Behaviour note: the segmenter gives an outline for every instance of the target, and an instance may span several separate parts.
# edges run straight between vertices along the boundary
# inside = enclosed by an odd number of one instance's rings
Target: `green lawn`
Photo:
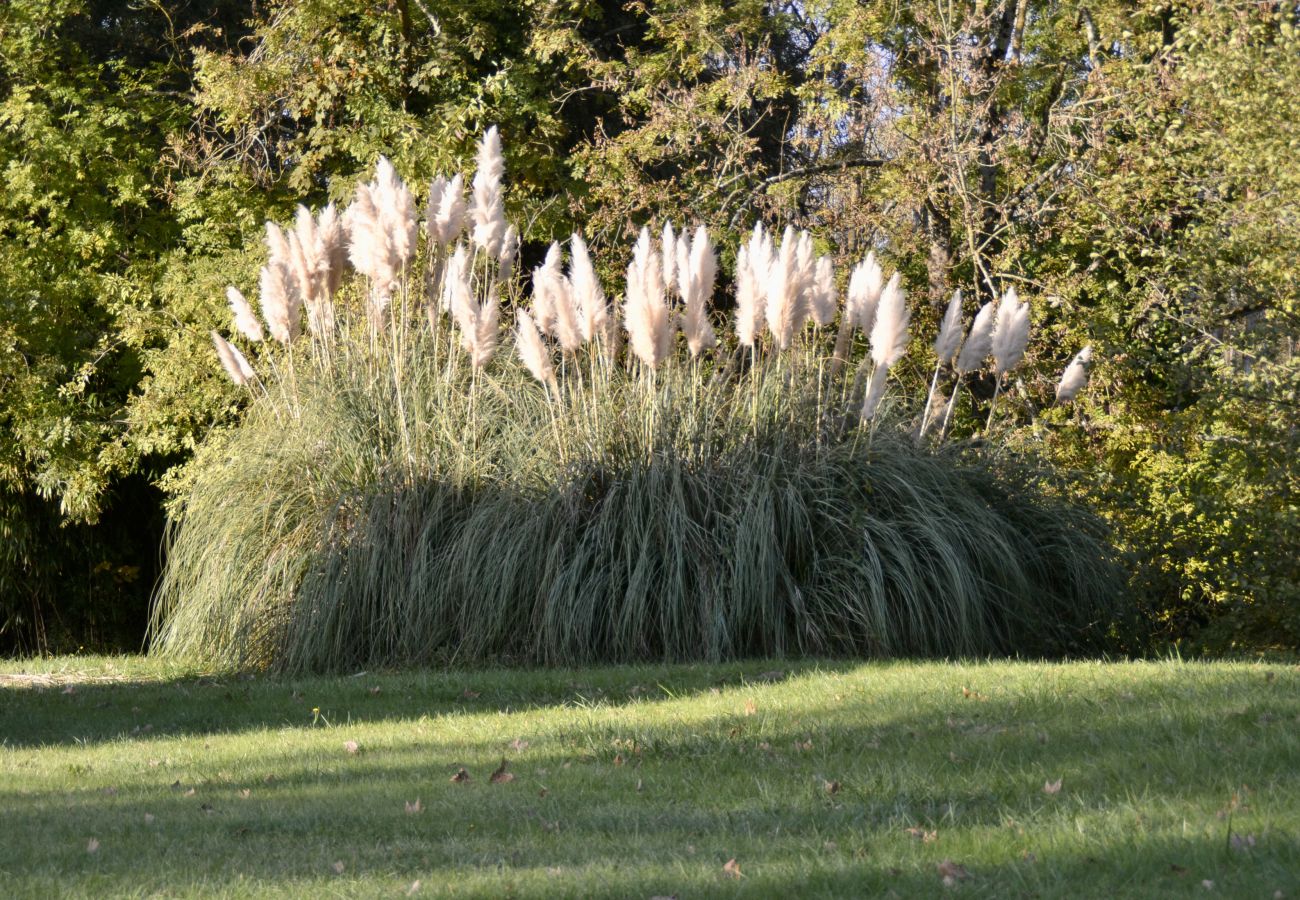
[[[138,658],[0,662],[0,894],[6,897],[141,895],[593,897],[1024,896],[1300,896],[1300,667],[1282,665],[1155,663],[1121,664],[791,664],[786,662],[586,670],[373,674],[287,681],[204,674]],[[512,780],[489,779],[504,757]]]

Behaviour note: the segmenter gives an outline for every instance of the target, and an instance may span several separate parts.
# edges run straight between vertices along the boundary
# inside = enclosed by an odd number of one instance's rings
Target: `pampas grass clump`
[[[886,280],[873,257],[857,269],[841,309],[829,258],[816,258],[810,236],[787,229],[778,244],[760,226],[740,253],[735,324],[710,312],[718,261],[706,230],[639,234],[621,298],[607,298],[581,236],[553,246],[523,292],[513,270],[517,233],[503,218],[501,146],[494,130],[483,142],[470,203],[463,196],[463,176],[433,181],[421,254],[412,199],[386,161],[341,219],[359,277],[341,280],[328,261],[344,258],[342,242],[306,212],[292,238],[272,229],[261,302],[270,335],[296,349],[245,355],[217,334],[220,362],[253,396],[240,426],[215,435],[196,455],[175,519],[153,621],[154,650],[243,667],[298,671],[404,664],[722,659],[756,654],[951,655],[999,653],[1060,654],[1096,648],[1116,616],[1120,582],[1096,518],[1050,497],[1035,474],[962,447],[916,439],[887,398],[888,373],[907,349],[910,317],[899,275]],[[990,349],[963,365],[951,334],[961,332],[959,299],[944,324],[943,358],[959,376],[981,366]],[[230,294],[236,331],[251,343],[262,336],[250,303]],[[833,353],[819,342],[838,314]],[[1015,341],[997,364],[1015,365]]]

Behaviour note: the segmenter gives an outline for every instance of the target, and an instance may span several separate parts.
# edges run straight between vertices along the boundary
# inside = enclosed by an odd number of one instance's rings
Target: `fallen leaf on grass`
[[[1229,840],[1230,847],[1234,850],[1240,852],[1247,852],[1256,845],[1256,839],[1254,835],[1244,835],[1232,833]]]
[[[192,787],[184,792],[183,796],[196,796],[196,788]]]
[[[515,776],[507,771],[507,760],[503,758],[498,768],[491,774],[489,779],[491,783],[497,784],[506,783],[513,781]]]
[[[146,825],[152,824],[155,820],[155,815],[148,813],[144,813],[144,821]]]
[[[342,875],[345,870],[345,864],[341,861],[334,862],[332,867],[336,874]]]
[[[747,716],[753,716],[756,712],[756,703],[751,699],[746,701],[744,708],[744,714]]]
[[[419,891],[421,884],[420,880],[415,880],[406,891],[406,896],[412,896]]]
[[[827,793],[833,795],[839,792],[842,788],[840,781],[824,781],[824,787]]]
[[[970,689],[964,686],[962,689],[963,696],[968,699],[982,700],[986,699],[979,691]]]
[[[1063,779],[1059,778],[1054,782],[1048,781],[1044,783],[1042,790],[1046,794],[1051,795],[1055,795],[1059,793],[1062,787]]]
[[[529,747],[529,742],[518,738],[516,738],[509,745],[511,749],[517,752],[522,752]]]
[[[618,766],[624,765],[625,761],[623,756],[619,753],[614,757],[613,761],[613,765]]]
[[[406,814],[411,815],[417,814],[423,811],[424,807],[422,805],[421,801],[418,797],[414,802],[406,801],[404,802]]]
[[[246,788],[239,790],[239,796],[243,799],[249,799],[251,796],[251,789]]]
[[[76,693],[76,689],[74,685],[68,685],[63,689],[61,693],[65,695],[71,695]]]
[[[723,872],[730,877],[739,879],[744,877],[739,866],[737,859],[733,858],[723,865]]]
[[[481,696],[481,692],[471,690],[471,689],[466,688],[461,696],[466,699],[476,699]]]
[[[369,688],[369,693],[372,695],[379,695],[381,692],[381,688],[378,686],[373,686]]]
[[[1205,890],[1210,891],[1214,890],[1215,886],[1215,881],[1208,879],[1206,879],[1201,882],[1201,885]]]
[[[906,829],[906,833],[915,839],[919,840],[923,843],[934,843],[937,839],[937,830],[929,830],[919,827],[910,827]]]
[[[959,880],[965,879],[970,877],[970,873],[961,865],[949,860],[944,860],[937,864],[937,870],[942,878],[944,884],[949,886],[956,883]]]
[[[93,837],[88,840],[86,848],[86,852],[92,854],[98,852],[100,845],[99,841]]]
[[[451,782],[456,783],[465,783],[470,781],[471,777],[465,768],[461,767],[450,779]]]
[[[346,752],[350,754],[355,755],[360,752],[360,745],[355,741],[351,740],[344,742],[343,747]]]

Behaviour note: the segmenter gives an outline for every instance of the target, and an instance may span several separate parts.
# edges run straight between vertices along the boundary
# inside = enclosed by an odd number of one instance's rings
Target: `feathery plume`
[[[414,255],[418,239],[418,224],[413,196],[388,159],[381,155],[377,164],[373,193],[380,215],[380,221],[385,232],[394,269],[401,271]]]
[[[751,347],[764,328],[765,305],[761,287],[762,280],[755,272],[751,259],[750,248],[743,245],[738,251],[736,277],[736,329],[739,342],[742,346]]]
[[[991,301],[982,306],[976,315],[965,342],[958,356],[955,368],[959,375],[964,375],[976,370],[981,366],[992,350],[992,334],[995,312],[995,304]]]
[[[549,386],[554,380],[554,370],[550,355],[534,320],[527,311],[519,310],[516,319],[516,346],[518,354],[528,370],[539,382]]]
[[[678,276],[677,272],[678,260],[678,242],[670,220],[665,222],[661,237],[660,251],[662,276],[666,289],[669,293],[678,292]]]
[[[995,374],[999,377],[1011,370],[1020,362],[1023,357],[1027,343],[1030,324],[1028,303],[1019,301],[1014,286],[1007,291],[999,305],[992,335],[992,352],[995,362]]]
[[[1078,394],[1087,383],[1089,373],[1088,369],[1092,356],[1092,345],[1087,345],[1077,353],[1065,370],[1056,389],[1056,403],[1063,404],[1073,401]]]
[[[328,273],[326,277],[326,289],[330,299],[336,293],[344,275],[348,261],[343,222],[334,203],[330,202],[317,216],[316,233],[324,249],[328,265]]]
[[[227,286],[226,293],[228,302],[234,316],[233,324],[235,329],[249,340],[256,343],[264,340],[264,333],[260,322],[243,294],[233,286]]]
[[[653,253],[649,230],[643,227],[634,249],[633,259],[627,270],[627,286],[624,310],[624,326],[628,333],[630,350],[650,369],[656,369],[671,352],[672,338],[671,316],[666,300],[662,269],[661,254]]]
[[[467,208],[464,192],[463,175],[458,173],[449,181],[441,174],[431,182],[426,210],[426,225],[430,241],[442,247],[448,247],[458,239],[463,229]]]
[[[472,337],[467,348],[470,354],[472,366],[476,369],[483,369],[495,354],[499,339],[499,300],[493,293],[478,309],[473,328]]]
[[[882,292],[870,335],[871,354],[875,366],[869,388],[861,412],[861,419],[865,421],[873,418],[883,396],[888,371],[907,350],[910,314],[905,302],[905,293],[901,286],[901,273],[894,272]]]
[[[818,326],[826,326],[833,320],[837,305],[837,294],[834,279],[833,264],[829,256],[823,256],[817,259],[814,270],[810,295],[810,305],[812,318]]]
[[[962,301],[961,291],[957,288],[952,296],[939,330],[934,347],[940,366],[953,362],[961,345],[962,331],[962,317],[961,313]]]
[[[587,342],[604,336],[608,314],[606,299],[590,257],[589,250],[581,235],[574,233],[570,241],[571,260],[570,267],[570,280],[574,302],[578,312],[578,321],[582,339]]]
[[[291,279],[284,265],[278,261],[263,267],[260,272],[259,283],[259,299],[263,317],[273,338],[286,345],[296,338],[299,332],[300,310],[290,284]]]
[[[871,332],[883,286],[883,272],[874,255],[874,251],[869,251],[865,259],[854,268],[851,274],[848,290],[846,309],[853,322],[865,332]]]
[[[471,259],[469,250],[464,243],[458,243],[454,251],[448,260],[443,277],[442,292],[442,305],[451,315],[463,331],[473,331],[472,323],[477,315],[477,302],[474,298],[470,279],[471,275]]]
[[[233,382],[239,386],[244,386],[252,382],[256,377],[255,373],[241,352],[222,337],[217,331],[213,329],[211,336],[221,364]]]
[[[578,322],[578,314],[574,307],[571,284],[562,272],[562,252],[558,242],[553,242],[549,248],[543,264],[534,270],[532,279],[533,299],[533,308],[538,326],[545,333],[551,334],[560,340],[562,348],[567,352],[572,352],[580,346],[582,338]]]
[[[679,282],[685,310],[682,320],[682,330],[686,337],[689,351],[693,357],[716,345],[716,336],[708,316],[708,303],[713,291],[717,268],[716,253],[704,226],[699,226],[692,241],[684,232],[679,241]]]
[[[474,243],[485,251],[489,257],[500,258],[507,228],[501,184],[505,169],[502,147],[497,127],[492,125],[481,140],[477,160],[477,170],[473,181],[472,234]]]
[[[775,259],[767,270],[765,284],[767,325],[779,350],[788,350],[795,334],[804,323],[807,312],[797,259],[799,240],[792,226],[787,226]]]
[[[514,225],[510,224],[506,229],[502,242],[501,250],[497,258],[498,264],[498,279],[503,280],[510,279],[519,250],[520,238],[518,231]]]
[[[268,249],[268,262],[289,265],[290,250],[286,233],[275,223],[269,220],[265,223],[266,241]]]

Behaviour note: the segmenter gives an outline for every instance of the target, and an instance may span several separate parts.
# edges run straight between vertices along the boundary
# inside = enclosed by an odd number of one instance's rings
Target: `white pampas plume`
[[[507,280],[512,274],[519,250],[520,238],[518,231],[514,225],[510,224],[506,229],[502,242],[501,250],[497,258],[498,264],[498,279]]]
[[[541,383],[550,386],[554,381],[554,371],[551,359],[541,335],[531,316],[525,310],[520,310],[517,315],[516,334],[516,346],[519,356],[532,375]]]
[[[489,257],[500,258],[507,227],[501,185],[505,169],[502,147],[497,127],[492,125],[481,140],[477,158],[477,170],[473,181],[472,234],[474,243],[485,251]]]
[[[837,294],[834,279],[833,264],[829,256],[821,256],[816,262],[811,283],[810,304],[812,318],[818,326],[826,326],[833,320],[837,305]]]
[[[472,323],[477,313],[477,303],[473,296],[471,281],[471,260],[469,250],[461,242],[448,260],[443,277],[442,305],[464,331],[472,331]]]
[[[795,261],[796,283],[801,296],[801,302],[805,312],[805,319],[811,317],[813,310],[812,302],[815,289],[815,251],[811,234],[805,230],[801,230],[798,234],[795,255]]]
[[[275,223],[269,220],[265,223],[266,241],[268,249],[268,261],[274,264],[289,265],[290,249],[286,233]]]
[[[804,323],[807,313],[804,291],[800,278],[798,255],[799,239],[792,226],[787,226],[779,249],[766,274],[765,284],[767,325],[779,350],[788,350],[795,334]]]
[[[261,342],[264,338],[264,333],[260,322],[243,294],[233,286],[227,286],[226,293],[228,302],[234,316],[233,325],[238,332],[252,342]]]
[[[870,332],[873,326],[883,286],[883,272],[874,255],[874,251],[869,251],[865,259],[854,268],[851,274],[848,290],[846,309],[853,322],[865,332]]]
[[[325,286],[330,299],[336,293],[344,275],[348,260],[343,223],[335,205],[332,201],[318,214],[316,224],[316,233],[325,251],[328,267]]]
[[[736,283],[736,329],[739,342],[743,346],[752,347],[764,328],[765,306],[762,290],[762,280],[755,272],[751,259],[750,248],[742,245],[737,256]]]
[[[288,344],[299,335],[299,308],[293,295],[288,272],[282,262],[269,263],[261,269],[259,280],[259,299],[262,313],[272,337],[283,344]]]
[[[608,312],[605,295],[593,266],[587,246],[581,235],[574,233],[570,241],[571,260],[570,267],[570,280],[574,302],[578,312],[578,323],[583,341],[591,341],[605,335]]]
[[[965,375],[980,368],[992,349],[992,334],[995,312],[995,304],[991,301],[982,306],[976,315],[970,330],[958,356],[955,368],[959,375]]]
[[[660,250],[662,276],[666,290],[670,293],[678,291],[678,242],[671,221],[666,221],[662,232]]]
[[[499,337],[499,300],[493,293],[477,310],[471,325],[472,330],[465,333],[465,346],[470,355],[473,368],[482,369],[491,360],[497,348]]]
[[[670,353],[673,335],[670,312],[666,302],[660,255],[653,252],[648,228],[643,228],[634,249],[633,259],[627,270],[627,286],[624,310],[625,327],[628,333],[630,350],[650,369],[656,369]]]
[[[244,386],[252,382],[256,377],[255,373],[241,352],[224,339],[217,331],[213,330],[211,336],[219,358],[223,367],[233,382],[239,386]]]
[[[378,160],[374,185],[374,196],[387,237],[395,269],[400,270],[411,260],[415,253],[418,237],[418,224],[413,196],[388,159],[381,155]]]
[[[1022,359],[1027,343],[1030,323],[1028,303],[1019,301],[1014,286],[1007,291],[999,305],[992,335],[992,352],[995,362],[995,374],[1000,377],[1014,368]]]
[[[962,295],[960,289],[956,289],[952,297],[941,324],[939,332],[934,345],[935,352],[940,366],[953,362],[961,345],[962,333]]]
[[[430,185],[429,196],[426,208],[426,225],[430,241],[442,247],[448,247],[459,238],[463,229],[467,206],[464,194],[463,174],[458,173],[449,181],[443,176],[437,176]]]
[[[883,289],[870,335],[871,355],[875,365],[870,386],[860,414],[863,421],[872,419],[882,398],[886,379],[889,370],[905,352],[908,344],[910,313],[906,305],[906,297],[901,285],[900,273],[895,272]]]
[[[1080,351],[1075,356],[1065,370],[1056,389],[1056,403],[1061,404],[1072,402],[1086,384],[1088,379],[1088,369],[1092,356],[1092,345],[1087,345]]]
[[[571,286],[562,269],[562,254],[560,245],[554,241],[549,248],[543,264],[534,269],[532,278],[533,310],[537,324],[541,331],[559,338],[566,351],[574,349],[581,341],[581,335],[577,325],[577,314],[573,307]]]
[[[699,226],[692,241],[684,232],[679,241],[679,281],[685,309],[682,319],[682,328],[692,357],[697,357],[701,352],[716,346],[716,336],[708,316],[708,303],[713,291],[717,268],[716,253],[704,226]]]

